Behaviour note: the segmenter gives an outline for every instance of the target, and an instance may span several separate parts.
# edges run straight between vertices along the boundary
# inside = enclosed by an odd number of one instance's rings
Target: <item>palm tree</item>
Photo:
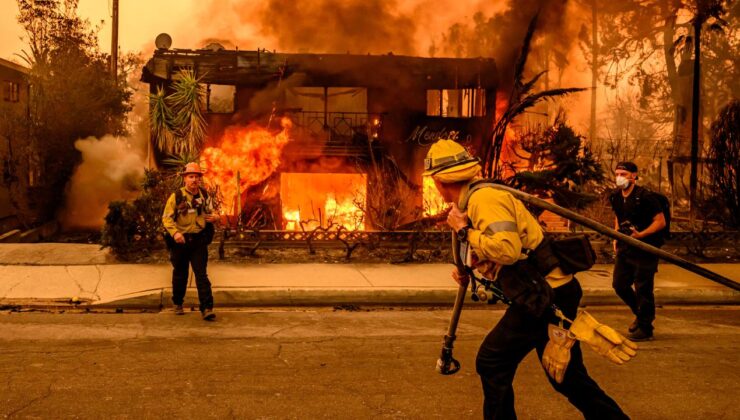
[[[207,125],[202,111],[205,93],[199,79],[192,70],[186,69],[181,71],[174,77],[175,81],[171,85],[172,94],[166,95],[164,89],[158,88],[156,93],[150,95],[150,120],[154,142],[160,151],[172,155],[197,155],[205,140]]]
[[[172,122],[178,133],[179,140],[175,152],[197,153],[204,143],[206,131],[206,123],[202,112],[205,94],[203,87],[192,69],[184,69],[179,72],[173,85],[173,93],[166,98],[173,111],[173,117]]]
[[[535,15],[530,22],[515,69],[514,81],[507,108],[495,125],[490,141],[483,144],[481,156],[483,157],[483,176],[501,179],[501,166],[500,157],[507,127],[513,120],[527,109],[542,101],[585,90],[581,88],[573,88],[551,89],[536,93],[531,93],[536,83],[547,71],[542,71],[527,82],[523,82],[523,74],[539,15]]]

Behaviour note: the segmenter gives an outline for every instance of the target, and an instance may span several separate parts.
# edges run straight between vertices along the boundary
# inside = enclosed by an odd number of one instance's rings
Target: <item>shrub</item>
[[[105,218],[105,224],[102,230],[101,241],[102,246],[110,248],[116,257],[125,260],[131,260],[147,256],[153,251],[164,249],[163,230],[161,219],[165,203],[170,195],[180,184],[180,178],[175,175],[171,175],[155,170],[146,170],[141,193],[139,197],[132,201],[114,201],[109,204],[109,211]]]

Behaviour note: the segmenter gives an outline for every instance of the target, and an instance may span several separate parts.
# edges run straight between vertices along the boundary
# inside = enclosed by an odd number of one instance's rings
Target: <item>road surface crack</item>
[[[281,361],[287,366],[290,367],[290,365],[288,361],[282,357],[282,350],[283,346],[281,342],[279,345],[278,343],[278,348],[275,357],[277,358]]]
[[[95,287],[92,293],[94,297],[98,300],[100,300],[101,299],[98,293],[98,290],[100,285],[102,281],[102,272],[99,265],[94,265],[95,268],[98,274],[98,279]]]
[[[14,284],[8,289],[7,289],[4,295],[0,297],[0,299],[2,299],[6,298],[8,294],[9,294],[18,286],[23,282],[18,282]]]
[[[10,412],[6,417],[9,419],[23,411],[29,407],[37,403],[46,399],[51,396],[52,390],[51,391],[52,386],[51,382],[42,396],[32,399],[26,404],[19,408]]]
[[[368,284],[369,286],[374,287],[375,287],[360,269],[355,267],[355,269]]]

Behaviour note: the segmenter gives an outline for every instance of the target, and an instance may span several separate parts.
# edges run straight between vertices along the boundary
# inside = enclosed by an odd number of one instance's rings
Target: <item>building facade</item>
[[[299,208],[304,215],[310,207],[311,218],[323,221],[327,216],[313,200],[324,201],[326,194],[319,191],[317,184],[350,185],[362,184],[365,207],[389,206],[384,200],[389,195],[406,191],[393,209],[385,209],[394,221],[384,222],[382,211],[368,212],[366,229],[400,225],[419,218],[421,208],[428,212],[422,177],[424,157],[430,145],[439,138],[454,138],[474,152],[480,149],[481,142],[490,138],[494,119],[498,78],[496,66],[492,59],[427,58],[387,55],[315,54],[287,54],[264,51],[230,51],[214,45],[203,50],[180,50],[158,49],[144,67],[142,80],[150,84],[152,94],[161,88],[167,90],[181,69],[193,70],[206,88],[205,115],[208,124],[207,145],[217,147],[232,127],[258,124],[264,127],[276,127],[275,121],[286,116],[292,122],[291,139],[282,152],[280,166],[267,180],[240,193],[239,208],[249,212],[253,202],[264,202],[274,216],[274,228],[291,229],[287,210]],[[388,188],[388,183],[401,183],[403,188]],[[230,168],[243,174],[250,168]],[[379,167],[384,175],[378,178]]]
[[[0,58],[0,84],[1,88],[0,107],[0,167],[1,174],[0,179],[0,234],[14,226],[29,226],[35,224],[38,212],[34,204],[34,187],[39,185],[41,176],[39,158],[32,141],[31,112],[31,86],[28,68]]]

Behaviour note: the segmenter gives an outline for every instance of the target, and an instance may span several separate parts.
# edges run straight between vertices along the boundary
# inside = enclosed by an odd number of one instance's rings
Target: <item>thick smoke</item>
[[[523,41],[531,19],[538,14],[538,21],[525,71],[525,79],[541,71],[548,71],[535,89],[566,87],[587,87],[591,85],[591,74],[578,42],[579,31],[591,29],[590,13],[585,13],[584,5],[577,2],[564,0],[510,0],[505,2],[506,8],[490,14],[478,12],[471,19],[461,20],[449,26],[443,34],[434,40],[429,50],[429,55],[461,57],[494,57],[498,68],[500,84],[499,91],[503,98],[507,97],[513,81],[515,64],[520,54]],[[587,130],[590,112],[589,106],[582,106],[591,98],[589,91],[560,98],[558,102],[569,110],[568,115],[570,122],[583,131]],[[548,109],[547,113],[555,113],[556,109]]]
[[[198,47],[214,40],[231,40],[228,47],[237,46],[241,49],[265,48],[289,53],[302,52],[319,53],[386,54],[449,57],[492,57],[496,59],[504,85],[509,80],[530,20],[539,12],[539,20],[535,45],[546,43],[548,53],[564,68],[576,46],[579,24],[570,1],[564,0],[508,0],[463,2],[447,0],[391,0],[314,0],[297,2],[285,0],[269,0],[263,3],[240,0],[227,3],[213,0],[201,3],[199,32],[201,36]],[[537,60],[535,48],[532,58]]]
[[[399,54],[414,54],[414,37],[416,30],[416,22],[410,17],[398,13],[396,1],[372,0],[347,1],[335,0],[321,0],[309,2],[298,2],[291,0],[270,0],[260,17],[262,29],[275,37],[282,49],[311,52],[344,53],[348,52],[357,54],[393,52]]]
[[[112,136],[106,136],[100,139],[92,137],[75,141],[75,148],[81,152],[83,161],[76,169],[67,187],[66,206],[61,213],[59,219],[64,230],[77,228],[88,229],[98,229],[103,225],[109,202],[116,200],[135,198],[138,193],[138,188],[144,173],[145,161],[138,152],[130,147],[127,140]]]
[[[489,15],[501,10],[506,3],[480,0],[462,2],[455,0],[310,0],[298,2],[283,0],[271,0],[264,2],[241,0],[226,2],[212,0],[201,2],[198,11],[197,32],[193,32],[191,26],[180,31],[175,38],[176,47],[200,47],[214,40],[230,40],[232,45],[245,49],[263,48],[290,53],[302,52],[319,53],[385,54],[391,52],[398,55],[425,55],[432,39],[444,32],[451,24],[468,18],[479,11]],[[201,36],[196,41],[191,38],[197,34]],[[228,47],[227,43],[217,41]]]
[[[506,9],[489,16],[481,12],[474,14],[472,19],[455,23],[449,26],[438,41],[429,48],[430,55],[439,56],[468,57],[492,57],[496,59],[502,82],[506,83],[512,79],[515,64],[520,52],[522,44],[530,22],[534,16],[539,15],[530,62],[536,57],[538,45],[546,44],[548,50],[558,58],[564,67],[567,63],[567,54],[573,48],[576,33],[565,29],[567,0],[509,0]]]

